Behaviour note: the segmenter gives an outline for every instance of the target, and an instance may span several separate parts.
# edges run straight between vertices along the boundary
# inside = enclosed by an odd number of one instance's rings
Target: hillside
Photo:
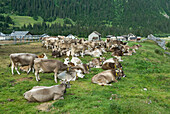
[[[64,97],[64,100],[58,100],[54,102],[44,102],[50,104],[50,107],[48,109],[48,113],[71,113],[69,114],[78,113],[130,113],[140,114],[157,113],[168,114],[170,108],[170,104],[169,100],[170,96],[169,88],[170,74],[169,65],[170,67],[170,56],[165,55],[162,53],[155,53],[155,49],[159,50],[159,52],[164,52],[164,50],[157,46],[153,41],[147,41],[143,43],[139,43],[143,46],[132,56],[124,56],[122,64],[123,65],[123,69],[127,77],[122,79],[117,83],[113,83],[112,82],[113,86],[100,86],[96,84],[91,84],[91,78],[96,74],[104,70],[93,68],[90,74],[86,74],[85,78],[76,80],[75,82],[71,82],[71,88],[67,89],[67,91]],[[53,73],[48,74],[40,74],[41,81],[36,83],[35,77],[33,73],[27,74],[23,72],[19,75],[15,74],[13,77],[11,74],[11,70],[8,66],[10,61],[9,58],[9,54],[13,53],[26,52],[38,54],[45,52],[50,59],[55,59],[51,57],[51,51],[41,47],[43,45],[39,42],[40,43],[33,43],[25,45],[15,45],[1,46],[0,51],[1,54],[0,59],[0,78],[1,76],[0,85],[0,109],[1,113],[44,113],[37,109],[37,106],[44,103],[32,103],[28,102],[24,99],[23,94],[25,91],[29,90],[34,86],[51,86],[56,84],[54,81]],[[92,57],[86,56],[83,58],[80,57],[83,62],[86,63],[93,59]],[[104,55],[107,59],[111,57],[110,52]],[[137,44],[133,42],[129,42],[130,46]],[[109,100],[113,93],[116,97],[114,95],[112,100]],[[64,58],[56,58],[63,61]]]
[[[113,33],[117,35],[122,34],[126,34],[130,32],[140,35],[146,36],[151,33],[169,33],[170,29],[170,0],[148,0],[150,1],[142,0],[113,0],[74,0],[46,0],[42,2],[41,0],[1,0],[0,6],[0,13],[12,14],[23,16],[32,16],[36,20],[38,16],[43,17],[44,21],[48,21],[50,22],[56,20],[56,18],[68,18],[72,20],[76,23],[75,27],[80,29],[84,28],[86,29],[91,28],[100,32],[103,32],[104,35],[109,34],[113,34]],[[77,32],[74,29],[70,28],[67,32],[72,32],[72,31]],[[84,37],[88,31],[83,31]],[[82,33],[78,32],[75,35],[83,34]],[[51,30],[48,28],[47,32]]]

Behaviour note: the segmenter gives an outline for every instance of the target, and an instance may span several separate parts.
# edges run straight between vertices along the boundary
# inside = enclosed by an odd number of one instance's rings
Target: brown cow
[[[42,59],[35,59],[34,61],[35,75],[37,81],[40,81],[39,74],[39,72],[48,73],[54,72],[54,79],[57,84],[57,75],[58,71],[70,70],[69,69],[69,67],[65,64],[62,62],[58,60],[54,60]]]

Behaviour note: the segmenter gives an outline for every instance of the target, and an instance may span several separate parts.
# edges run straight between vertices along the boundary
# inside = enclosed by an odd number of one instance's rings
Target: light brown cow
[[[35,75],[37,81],[40,81],[39,74],[39,72],[48,73],[54,72],[54,79],[57,84],[57,75],[58,71],[70,70],[69,69],[69,67],[65,64],[62,62],[58,60],[41,59],[38,58],[34,60]]]
[[[17,67],[20,65],[21,66],[28,66],[29,68],[28,67],[29,71],[28,69],[27,74],[31,71],[31,68],[33,71],[34,59],[37,58],[38,58],[37,55],[29,53],[13,53],[15,54],[10,54],[10,60],[11,62],[9,66],[11,66],[12,75],[14,75],[14,67],[15,69],[20,76],[20,72],[19,72]],[[12,63],[12,67],[11,65]]]
[[[113,70],[107,70],[100,73],[92,77],[91,81],[93,82],[91,83],[96,83],[96,84],[104,86],[105,85],[110,85],[110,86],[112,85],[108,83],[114,82],[118,82],[117,79],[118,78],[122,76],[122,72],[121,72],[117,70],[111,69]]]
[[[69,87],[69,84],[63,83],[59,85],[50,86],[52,87],[40,86],[36,86],[34,87],[30,90],[24,93],[24,95],[25,99],[26,99],[31,102],[43,102],[47,101],[61,99],[65,99],[63,98],[65,91],[66,93],[66,88]]]

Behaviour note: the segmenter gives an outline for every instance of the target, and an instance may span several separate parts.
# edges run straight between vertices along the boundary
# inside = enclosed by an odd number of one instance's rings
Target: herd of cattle
[[[131,55],[136,52],[136,50],[142,45],[135,45],[131,47],[128,46],[127,43],[120,41],[110,39],[106,39],[106,41],[87,41],[83,39],[65,39],[57,37],[47,37],[42,39],[43,48],[44,47],[48,49],[52,49],[52,57],[58,57],[65,56],[64,62],[57,60],[49,60],[45,53],[41,55],[39,55],[28,53],[15,53],[10,55],[11,67],[12,74],[14,75],[14,67],[17,72],[20,75],[18,68],[19,65],[21,70],[30,73],[31,69],[35,73],[36,81],[40,81],[39,73],[54,73],[54,79],[57,84],[57,78],[61,80],[62,84],[49,87],[43,86],[38,86],[34,87],[30,90],[24,93],[24,97],[29,101],[33,101],[42,102],[51,100],[62,99],[67,87],[70,87],[70,81],[74,81],[79,78],[84,78],[85,74],[89,74],[92,68],[101,68],[106,70],[93,76],[91,80],[92,82],[103,86],[106,85],[111,85],[110,82],[115,82],[122,77],[126,77],[123,71],[123,68],[120,62],[121,61],[121,56],[126,55]],[[82,57],[86,55],[95,57],[97,57],[93,59],[88,63],[84,63],[77,57],[80,56]],[[112,52],[113,58],[107,59],[101,55],[108,52]],[[73,56],[70,61],[69,56]]]

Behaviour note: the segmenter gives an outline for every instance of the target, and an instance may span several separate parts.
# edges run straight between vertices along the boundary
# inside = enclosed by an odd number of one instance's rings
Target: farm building
[[[128,35],[128,41],[136,41],[137,39],[137,38],[134,34],[130,33]]]
[[[76,37],[74,35],[70,34],[65,38],[76,39]]]
[[[113,36],[109,39],[116,40],[118,39],[114,36]]]
[[[126,40],[127,42],[129,39],[128,40],[129,36],[127,35],[123,35],[123,36]]]
[[[5,40],[5,36],[7,36],[1,32],[0,33],[0,40]]]
[[[141,36],[137,36],[137,41],[141,40]]]
[[[137,41],[137,37],[131,37],[133,36],[129,37],[129,41]]]
[[[107,35],[106,38],[110,38],[114,36],[112,35]]]
[[[122,36],[117,36],[117,40],[120,41],[126,41],[126,38]]]
[[[106,38],[110,38],[111,39],[116,40],[116,37],[112,35],[107,35]]]
[[[46,34],[42,34],[44,35],[41,35],[41,37],[50,37],[50,36]]]
[[[96,31],[92,32],[88,37],[89,42],[90,41],[94,41],[101,40],[101,34]]]
[[[18,38],[22,38],[27,36],[28,37],[32,36],[32,34],[28,31],[13,31],[10,35],[10,36]]]

